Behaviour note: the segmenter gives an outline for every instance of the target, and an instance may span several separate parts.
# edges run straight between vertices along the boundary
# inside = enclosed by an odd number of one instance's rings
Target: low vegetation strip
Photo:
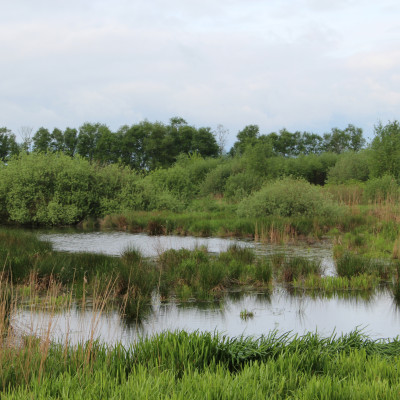
[[[179,331],[162,333],[149,338],[143,338],[127,348],[117,345],[108,348],[95,342],[73,347],[50,344],[44,358],[41,341],[26,342],[25,347],[14,349],[3,349],[0,355],[2,367],[0,371],[1,397],[5,399],[41,398],[83,398],[88,399],[109,398],[122,399],[135,397],[146,399],[175,398],[219,398],[228,399],[297,398],[301,399],[318,398],[346,398],[353,399],[380,398],[397,399],[400,388],[398,369],[400,365],[400,344],[398,339],[374,341],[356,331],[346,335],[324,338],[312,333],[303,336],[279,335],[275,332],[257,339],[249,337],[231,338],[216,334]]]

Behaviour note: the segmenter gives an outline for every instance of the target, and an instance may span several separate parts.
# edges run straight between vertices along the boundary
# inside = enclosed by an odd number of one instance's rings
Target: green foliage
[[[342,154],[334,166],[329,170],[328,175],[328,183],[332,183],[337,184],[344,183],[348,181],[367,181],[369,176],[370,152],[366,151],[357,153],[349,152]]]
[[[354,276],[358,276],[364,274],[369,274],[377,276],[383,279],[387,279],[390,277],[393,270],[393,265],[389,262],[382,260],[376,260],[372,259],[356,254],[348,252],[344,252],[336,261],[336,266],[337,272],[339,276],[344,277],[350,278]]]
[[[262,179],[256,174],[250,171],[244,171],[229,176],[225,183],[224,194],[227,199],[230,199],[235,201],[239,201],[253,192],[259,190],[262,184]]]
[[[127,348],[119,344],[108,348],[95,342],[89,342],[73,348],[60,345],[50,345],[45,355],[40,341],[28,338],[24,348],[6,349],[2,352],[1,386],[3,399],[34,398],[38,400],[52,398],[94,399],[103,398],[131,398],[132,394],[139,399],[179,398],[202,399],[263,399],[267,398],[282,399],[292,398],[301,399],[367,399],[374,398],[397,399],[400,388],[398,372],[399,358],[399,340],[372,340],[356,331],[338,337],[334,335],[324,338],[312,332],[303,336],[279,335],[275,332],[259,338],[243,337],[233,338],[211,333],[176,331],[157,334],[152,337],[142,338]]]
[[[201,185],[200,189],[200,193],[204,195],[213,194],[217,195],[223,193],[225,189],[225,185],[227,180],[232,173],[234,161],[230,160],[222,163],[217,166],[206,175],[205,179]]]
[[[368,202],[378,202],[386,200],[392,200],[397,201],[399,197],[399,187],[394,177],[389,175],[384,175],[378,178],[373,178],[367,181],[364,188],[364,199]]]
[[[0,127],[0,162],[6,162],[11,156],[19,154],[20,149],[16,141],[16,136],[10,130],[5,127]]]
[[[381,177],[385,175],[392,175],[398,182],[400,178],[400,125],[398,121],[388,122],[388,124],[384,126],[380,123],[375,128],[375,137],[371,144],[372,154],[371,152],[372,159],[371,168],[372,176],[377,177]]]
[[[287,257],[278,254],[272,257],[272,262],[275,272],[277,279],[284,282],[292,282],[300,279],[304,279],[313,276],[321,276],[322,271],[321,263],[304,257]]]
[[[327,195],[325,197],[320,188],[313,186],[304,180],[289,178],[290,177],[266,184],[259,191],[246,198],[239,204],[237,212],[239,216],[246,217],[264,217],[269,215],[273,215],[285,217],[293,217],[302,215],[311,217],[318,216],[336,216],[340,214],[340,210]]]
[[[42,154],[34,153],[29,155],[24,154],[10,161],[6,168],[0,169],[0,197],[3,201],[3,208],[11,221],[24,224],[30,223],[45,224],[71,224],[80,220],[86,216],[96,214],[98,207],[98,188],[97,188],[94,168],[86,161],[80,158],[72,159],[62,154]]]

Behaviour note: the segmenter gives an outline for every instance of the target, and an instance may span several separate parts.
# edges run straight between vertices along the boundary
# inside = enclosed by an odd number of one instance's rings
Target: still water
[[[380,289],[370,295],[358,292],[337,294],[329,298],[313,296],[308,292],[289,293],[284,287],[275,287],[271,293],[243,292],[227,293],[224,298],[217,302],[196,303],[192,302],[171,302],[163,303],[154,295],[147,317],[140,323],[124,320],[115,310],[97,314],[90,309],[83,310],[77,306],[66,312],[57,314],[33,311],[21,308],[14,318],[13,324],[23,330],[36,332],[49,330],[52,340],[75,343],[88,339],[93,335],[101,341],[112,344],[119,341],[127,345],[140,335],[149,335],[166,330],[183,329],[189,331],[217,331],[231,336],[246,335],[260,336],[274,330],[283,333],[289,331],[300,334],[317,331],[324,336],[349,332],[359,327],[372,338],[395,337],[400,334],[400,313],[390,291],[386,289]],[[143,234],[111,233],[103,233],[42,234],[42,239],[51,241],[56,250],[65,251],[83,251],[98,252],[118,256],[127,248],[135,248],[141,251],[144,256],[153,257],[170,248],[193,248],[205,245],[211,253],[224,251],[232,244],[253,247],[258,254],[284,253],[290,255],[302,255],[321,260],[325,269],[325,274],[335,275],[331,246],[327,243],[319,243],[311,247],[303,245],[290,245],[284,246],[266,245],[232,239],[183,237],[173,236],[148,236]],[[245,309],[254,313],[254,317],[244,320],[239,315]]]

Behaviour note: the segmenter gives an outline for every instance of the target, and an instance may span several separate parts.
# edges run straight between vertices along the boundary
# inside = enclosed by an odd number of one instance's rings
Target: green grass
[[[150,338],[143,338],[128,348],[117,345],[111,348],[95,343],[88,343],[72,348],[59,345],[50,345],[44,358],[40,342],[32,340],[19,350],[2,353],[3,364],[0,370],[1,397],[5,399],[47,399],[51,398],[94,399],[102,398],[125,399],[134,397],[139,399],[182,398],[198,399],[209,398],[234,399],[281,399],[292,398],[303,399],[318,398],[357,399],[376,398],[397,399],[400,388],[400,378],[398,372],[400,365],[400,346],[397,339],[374,341],[356,331],[345,336],[324,338],[312,333],[303,336],[278,335],[274,333],[257,339],[249,337],[230,338],[216,334],[179,332],[163,332]]]
[[[173,291],[182,301],[191,297],[199,299],[211,298],[219,295],[225,289],[243,285],[267,287],[272,278],[272,267],[266,258],[256,257],[251,249],[234,246],[216,256],[209,255],[204,248],[191,251],[183,249],[179,250],[169,250],[160,255],[158,262],[160,270],[159,285],[160,291],[165,298]]]
[[[326,292],[331,292],[347,290],[363,290],[365,291],[375,289],[379,284],[380,280],[376,275],[362,274],[357,276],[345,277],[336,277],[330,276],[326,277],[322,277],[314,275],[311,275],[303,279],[293,281],[293,286],[306,289],[316,290],[322,290]]]
[[[322,272],[321,262],[317,261],[304,257],[294,256],[296,257],[287,257],[283,254],[276,254],[271,257],[272,264],[275,272],[275,276],[278,281],[289,283],[293,282],[293,281],[308,277],[310,275],[320,275]]]
[[[393,272],[393,263],[389,262],[385,260],[373,259],[360,255],[348,252],[346,252],[338,257],[336,261],[336,266],[337,272],[339,276],[349,278],[363,274],[368,274],[377,276],[384,280],[388,280],[392,276]]]

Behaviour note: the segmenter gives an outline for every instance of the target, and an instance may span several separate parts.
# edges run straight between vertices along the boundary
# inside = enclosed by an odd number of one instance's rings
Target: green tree
[[[12,155],[15,155],[19,153],[19,149],[18,144],[17,144],[15,135],[8,129],[5,127],[1,127],[0,130],[0,160],[4,162],[8,160]]]
[[[52,137],[48,129],[42,127],[38,129],[38,130],[33,137],[33,150],[37,152],[46,152],[50,149]]]
[[[65,143],[64,136],[63,132],[59,129],[58,128],[54,128],[51,134],[51,140],[50,147],[53,152],[64,152],[65,150]]]
[[[78,138],[78,134],[77,129],[67,127],[64,132],[64,150],[65,154],[72,157],[75,155],[77,146]]]
[[[324,142],[323,147],[325,151],[332,152],[339,154],[349,150],[357,152],[363,148],[365,144],[365,140],[362,135],[362,128],[356,128],[354,125],[350,124],[343,131],[337,128],[333,128],[329,134],[324,134],[323,138]]]
[[[259,136],[259,129],[258,125],[248,125],[242,130],[238,132],[237,136],[237,140],[234,144],[229,153],[233,156],[234,155],[242,155],[246,149],[247,146],[251,146],[256,143]]]
[[[390,175],[396,178],[398,182],[400,179],[400,123],[396,120],[392,122],[388,122],[384,127],[380,122],[375,128],[375,136],[371,145],[371,172],[374,177],[381,177],[385,175]]]

